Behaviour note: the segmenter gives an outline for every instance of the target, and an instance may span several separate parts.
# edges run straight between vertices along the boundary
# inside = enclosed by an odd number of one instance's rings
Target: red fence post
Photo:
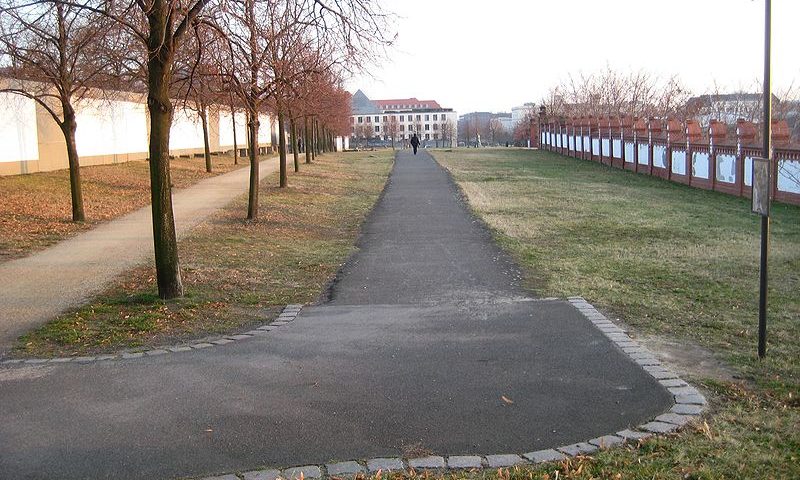
[[[689,185],[693,185],[694,171],[693,159],[694,151],[693,144],[697,143],[702,139],[702,134],[699,123],[695,120],[686,120],[686,127],[687,151],[687,170],[689,174]]]
[[[739,179],[739,196],[749,196],[745,190],[746,181],[745,176],[746,156],[744,152],[744,146],[751,146],[755,149],[756,135],[757,131],[755,124],[740,118],[737,121],[736,131],[737,139],[737,179]]]
[[[788,147],[790,142],[791,134],[786,120],[772,120],[772,126],[771,130],[772,134],[772,146],[773,152],[779,147]],[[774,154],[772,155],[773,161],[771,176],[772,182],[772,198],[775,199],[779,197],[778,185],[779,169],[779,158]]]
[[[709,168],[711,175],[711,189],[716,191],[717,187],[718,166],[717,159],[717,148],[714,148],[725,140],[727,136],[727,125],[716,120],[710,120],[708,131],[709,139],[709,147],[710,151],[709,160]]]

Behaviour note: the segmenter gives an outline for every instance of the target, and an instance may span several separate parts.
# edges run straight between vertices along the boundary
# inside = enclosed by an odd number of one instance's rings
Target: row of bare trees
[[[662,78],[644,71],[637,71],[624,73],[607,68],[594,74],[568,75],[566,79],[551,89],[540,103],[546,107],[548,115],[568,117],[593,116],[633,116],[643,118],[675,118],[682,121],[700,116],[724,121],[730,119],[729,124],[738,118],[756,122],[762,117],[761,80],[755,80],[749,85],[741,86],[730,93],[715,80],[703,95],[695,96],[683,83],[677,75],[667,78]],[[777,92],[773,102],[773,117],[784,119],[797,109],[797,103],[800,92],[793,84]]]
[[[75,140],[77,105],[88,97],[113,90],[146,94],[149,119],[149,161],[155,257],[159,295],[164,299],[183,295],[173,214],[169,164],[170,130],[176,108],[192,108],[205,124],[210,105],[226,104],[231,108],[235,131],[235,111],[243,112],[247,119],[247,147],[250,164],[248,219],[257,220],[259,176],[258,148],[259,114],[270,113],[278,118],[281,186],[287,185],[287,124],[295,156],[295,169],[299,168],[297,150],[302,135],[308,163],[319,152],[329,148],[333,136],[348,130],[349,96],[341,87],[343,77],[376,61],[393,40],[387,27],[390,16],[372,0],[28,0],[0,0],[0,90],[29,97],[48,111],[64,133],[68,152],[74,221],[85,220],[80,184],[79,162]],[[211,170],[210,153],[206,139],[206,169]]]
[[[686,106],[691,94],[676,75],[665,80],[643,71],[623,73],[608,68],[596,74],[569,75],[566,80],[551,89],[541,103],[546,107],[548,115],[561,116],[607,116],[629,115],[643,117],[665,117],[670,115],[685,118],[687,114]]]

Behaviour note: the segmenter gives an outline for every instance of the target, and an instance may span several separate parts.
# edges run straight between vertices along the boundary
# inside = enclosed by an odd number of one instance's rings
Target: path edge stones
[[[125,360],[179,353],[217,347],[262,336],[273,330],[286,325],[295,320],[303,308],[302,304],[289,304],[284,307],[279,315],[271,321],[253,329],[242,333],[227,335],[215,340],[199,340],[184,344],[169,346],[161,346],[141,351],[123,351],[111,354],[100,354],[92,356],[65,357],[47,358],[0,359],[0,366],[21,366],[65,364],[82,364],[114,360]]]
[[[352,477],[361,474],[375,474],[379,472],[404,471],[409,469],[439,471],[507,468],[515,466],[530,465],[563,460],[571,457],[587,455],[600,450],[675,432],[699,417],[706,410],[707,400],[698,390],[669,369],[650,351],[633,340],[626,331],[608,319],[582,297],[568,297],[567,301],[635,363],[673,395],[673,405],[669,410],[640,425],[576,443],[531,452],[461,455],[429,456],[418,458],[382,457],[323,464],[295,466],[281,469],[269,468],[231,473],[215,476],[190,477],[201,480],[236,480],[240,479],[297,480],[308,478],[321,479]],[[298,472],[304,472],[302,478]]]

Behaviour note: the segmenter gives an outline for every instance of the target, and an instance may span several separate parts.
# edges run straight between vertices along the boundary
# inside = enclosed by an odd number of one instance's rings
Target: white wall
[[[0,162],[12,162],[28,160],[37,160],[39,156],[36,117],[36,106],[33,100],[18,95],[7,93],[0,93]]]
[[[233,146],[233,125],[231,112],[226,110],[221,110],[219,117],[219,146]],[[236,124],[236,134],[237,146],[242,149],[246,143],[246,116],[244,112],[235,112]]]
[[[170,133],[170,150],[204,148],[202,125],[199,115],[194,111],[177,108],[174,113],[173,121]]]
[[[147,122],[146,106],[142,103],[123,101],[106,101],[94,99],[86,99],[76,106],[76,143],[79,156],[93,156],[144,152],[148,150]]]
[[[272,133],[273,135],[273,130],[270,116],[265,114],[259,114],[259,124],[258,141],[260,144],[267,143],[271,143]]]

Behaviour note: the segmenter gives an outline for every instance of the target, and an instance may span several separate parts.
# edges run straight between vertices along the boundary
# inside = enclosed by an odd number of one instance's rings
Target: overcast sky
[[[549,89],[569,74],[590,73],[604,69],[606,65],[620,71],[643,70],[664,77],[678,74],[686,86],[696,94],[705,93],[715,81],[734,89],[751,86],[763,74],[763,27],[764,0],[495,0],[478,2],[473,0],[382,0],[385,8],[397,14],[397,42],[388,59],[371,69],[375,78],[357,77],[347,83],[351,93],[360,88],[372,99],[416,97],[420,99],[433,99],[461,113],[472,111],[506,111],[527,101],[539,102]],[[800,87],[800,0],[773,0],[772,51],[773,88]]]

